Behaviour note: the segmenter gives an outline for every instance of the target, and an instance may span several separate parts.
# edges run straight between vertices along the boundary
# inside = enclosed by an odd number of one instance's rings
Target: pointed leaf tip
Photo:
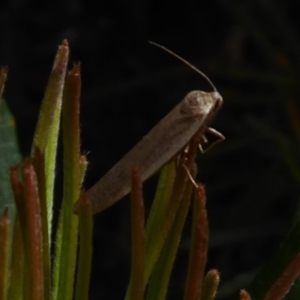
[[[53,66],[53,67],[52,71],[57,70],[62,72],[65,71],[66,66],[68,61],[69,49],[68,43],[65,39],[62,44],[58,47],[58,49]]]
[[[69,46],[68,40],[66,39],[63,40],[61,45],[67,47]]]
[[[240,300],[251,300],[251,298],[249,294],[248,294],[246,290],[242,289],[240,292]]]
[[[79,76],[81,71],[81,64],[82,63],[78,62],[74,64],[73,67],[69,73],[71,75]]]
[[[9,66],[2,66],[0,70],[0,76],[3,81],[3,79],[6,80],[9,68],[7,67]]]

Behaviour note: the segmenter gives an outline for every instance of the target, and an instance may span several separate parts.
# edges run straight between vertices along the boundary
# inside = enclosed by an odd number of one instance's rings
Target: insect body
[[[185,148],[193,136],[196,134],[204,135],[207,130],[214,130],[208,127],[210,122],[222,105],[223,99],[211,82],[204,74],[197,70],[207,79],[214,88],[214,92],[193,91],[187,94],[182,101],[151,129],[149,133],[139,142],[105,175],[91,188],[87,192],[87,196],[91,202],[93,213],[97,213],[107,208],[122,198],[130,192],[131,186],[131,172],[133,166],[138,168],[142,181],[146,180]],[[220,133],[213,131],[220,139],[225,139]],[[178,57],[179,56],[159,45],[158,46]],[[77,213],[78,205],[76,202],[74,209]],[[179,57],[182,60],[186,63],[186,61]]]

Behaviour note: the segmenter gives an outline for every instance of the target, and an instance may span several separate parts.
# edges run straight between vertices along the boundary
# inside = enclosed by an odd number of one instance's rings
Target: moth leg
[[[204,151],[204,150],[200,142],[198,145],[199,150],[203,155]]]
[[[205,135],[203,134],[201,137],[200,141],[198,145],[198,147],[201,153],[203,154],[205,151],[202,146],[202,144],[207,143],[208,143],[208,141]]]
[[[189,170],[185,164],[183,164],[183,167],[185,170],[189,179],[196,189],[198,188],[198,186],[191,174]]]
[[[199,143],[208,143],[208,140],[204,134],[201,136],[201,142]]]
[[[205,152],[209,150],[215,146],[216,145],[224,141],[225,140],[225,136],[213,128],[209,127],[208,127],[206,131],[207,132],[216,137],[217,137],[217,140],[216,140],[209,145],[204,151]]]

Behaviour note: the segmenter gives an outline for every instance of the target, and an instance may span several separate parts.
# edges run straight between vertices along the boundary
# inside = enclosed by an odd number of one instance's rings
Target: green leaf
[[[0,299],[7,299],[7,295],[9,282],[10,269],[9,271],[10,249],[10,239],[11,223],[8,217],[8,211],[9,210],[5,209],[4,214],[0,216]]]
[[[216,294],[220,279],[220,275],[218,271],[214,269],[208,272],[204,278],[202,285],[201,292],[201,296],[200,300],[214,300]]]
[[[61,259],[59,263],[55,263],[55,267],[59,267],[59,271],[54,269],[55,276],[59,276],[59,279],[54,279],[54,283],[59,285],[53,288],[57,294],[54,299],[61,299],[68,300],[73,298],[73,292],[74,278],[76,263],[78,235],[78,216],[73,214],[73,205],[79,199],[84,166],[80,153],[80,129],[79,122],[80,100],[81,83],[80,70],[80,65],[75,65],[68,75],[66,81],[63,100],[63,124],[64,166],[64,185],[62,209],[60,219],[61,225],[59,225],[59,229],[57,237],[57,250],[55,260]]]
[[[143,280],[145,267],[145,225],[144,227],[145,219],[145,213],[143,199],[142,184],[140,176],[137,168],[132,168],[131,181],[131,249],[131,273],[130,280],[127,292],[128,297],[132,300],[139,300],[144,299],[144,284]]]
[[[80,202],[79,219],[80,250],[79,253],[78,272],[76,285],[76,289],[75,300],[88,300],[88,295],[90,278],[91,272],[92,258],[92,254],[93,246],[92,248],[93,236],[93,222],[92,207],[86,195],[87,194],[83,194]]]
[[[10,182],[9,173],[9,168],[14,165],[18,164],[21,160],[21,156],[18,147],[16,132],[16,127],[14,119],[5,101],[1,99],[0,110],[0,213],[2,213],[5,207],[9,207],[8,208],[9,215],[12,223],[15,215],[15,209],[14,198]]]
[[[34,136],[31,152],[33,158],[37,148],[45,157],[45,169],[46,191],[47,213],[49,237],[51,236],[52,213],[55,172],[56,161],[57,143],[59,131],[61,111],[62,97],[69,54],[69,48],[68,43],[65,39],[58,49],[54,62],[51,74],[49,78],[41,108]]]
[[[193,185],[188,181],[186,185],[180,201],[178,211],[175,217],[174,222],[167,237],[157,262],[152,273],[148,290],[147,300],[158,299],[165,300],[169,283],[176,256],[181,238],[183,227],[185,223],[187,214],[189,209]],[[191,172],[192,177],[195,177],[196,170]],[[171,205],[173,203],[168,203]]]

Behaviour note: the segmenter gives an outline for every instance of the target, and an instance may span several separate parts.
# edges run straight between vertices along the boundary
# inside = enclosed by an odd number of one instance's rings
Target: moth
[[[150,42],[152,44],[166,51],[190,67],[199,74],[206,79],[213,89],[212,93],[196,90],[189,92],[177,106],[176,106],[144,136],[141,140],[92,187],[87,192],[87,196],[92,206],[92,210],[94,214],[102,211],[117,202],[129,193],[131,189],[131,173],[132,167],[137,167],[142,181],[146,180],[152,175],[162,168],[165,164],[185,149],[191,139],[197,134],[202,137],[202,141],[206,142],[205,133],[209,132],[218,137],[214,144],[226,139],[223,135],[214,129],[209,127],[211,122],[222,105],[223,99],[210,79],[202,72],[189,63],[187,61],[163,46]],[[74,208],[75,213],[78,213],[78,202],[76,202]]]

